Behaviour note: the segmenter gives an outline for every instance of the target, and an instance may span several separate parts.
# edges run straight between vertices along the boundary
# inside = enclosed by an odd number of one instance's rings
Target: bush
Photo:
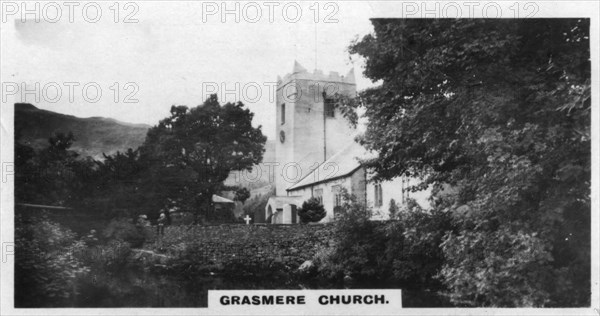
[[[547,301],[549,295],[547,291],[530,292],[530,288],[544,288],[543,280],[551,277],[548,263],[549,255],[541,240],[533,235],[522,232],[518,233],[517,238],[508,238],[512,235],[500,231],[495,233],[487,240],[478,234],[449,235],[443,245],[443,249],[448,255],[448,261],[440,274],[452,291],[450,298],[455,302],[475,306],[487,306],[491,307],[500,306],[543,306]],[[507,254],[513,259],[506,261],[503,256]],[[503,284],[513,284],[509,287],[501,286]],[[470,260],[465,260],[468,251]],[[487,268],[493,265],[493,269]],[[541,284],[532,283],[536,281]]]
[[[103,231],[103,236],[108,239],[112,239],[129,243],[134,248],[142,246],[145,240],[145,236],[133,223],[133,219],[113,219]]]
[[[92,267],[96,271],[116,271],[123,268],[128,262],[131,253],[131,249],[129,243],[114,239],[108,242],[107,244],[86,248],[84,252],[77,257],[88,266]]]
[[[318,266],[319,272],[325,276],[331,278],[339,278],[345,276],[350,276],[356,279],[364,279],[377,277],[381,271],[379,263],[377,259],[378,255],[382,253],[385,248],[385,241],[381,234],[381,230],[376,229],[377,223],[370,220],[372,212],[371,209],[356,201],[355,197],[344,191],[342,192],[343,200],[342,206],[334,224],[334,238],[335,242],[332,248],[328,250],[322,249],[314,259]]]
[[[450,218],[446,213],[439,211],[429,211],[421,209],[414,200],[409,200],[402,210],[397,211],[397,220],[381,222],[371,220],[372,214],[371,209],[363,204],[357,202],[355,197],[343,192],[343,203],[334,225],[334,236],[335,244],[329,248],[320,249],[313,259],[317,265],[320,273],[325,277],[338,278],[348,275],[357,280],[392,280],[414,286],[423,286],[432,288],[440,288],[441,284],[436,277],[444,263],[444,257],[440,245],[446,232],[452,229]]]
[[[82,242],[76,240],[73,232],[45,218],[36,218],[31,222],[25,223],[19,219],[16,220],[15,231],[15,244],[16,248],[15,265],[15,307],[46,307],[65,306],[68,301],[77,295],[77,278],[84,276],[89,272],[89,268],[83,265],[81,261],[76,258],[75,254],[82,252],[85,246]]]
[[[313,197],[308,200],[303,202],[302,207],[298,210],[298,214],[302,223],[318,222],[326,216],[326,211],[321,203],[318,199]]]
[[[247,199],[251,196],[250,192],[247,188],[243,187],[237,190],[236,189],[234,201],[239,201],[243,204],[245,203]]]
[[[408,199],[405,205],[397,214],[397,220],[390,225],[388,231],[389,240],[387,249],[389,257],[392,262],[392,270],[395,278],[407,283],[433,285],[437,287],[442,285],[438,282],[437,275],[445,262],[444,255],[441,246],[446,233],[454,230],[449,214],[438,209],[426,210],[422,209],[414,199]],[[392,245],[396,241],[400,242],[400,245]]]

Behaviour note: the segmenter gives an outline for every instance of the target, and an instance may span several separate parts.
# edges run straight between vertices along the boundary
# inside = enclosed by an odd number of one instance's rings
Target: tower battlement
[[[278,87],[276,93],[276,134],[278,138],[275,148],[277,162],[281,169],[277,171],[276,184],[276,195],[287,195],[287,189],[307,175],[317,166],[353,142],[355,131],[354,127],[350,125],[340,110],[336,108],[327,95],[337,93],[353,97],[356,93],[354,71],[350,70],[345,77],[336,72],[325,73],[317,69],[312,72],[308,71],[296,61],[293,70],[282,79],[278,76]]]
[[[322,70],[316,69],[311,73],[305,68],[296,61],[295,60],[293,71],[287,74],[282,78],[278,76],[278,83],[281,85],[289,82],[293,80],[307,80],[329,82],[333,82],[349,84],[355,85],[355,77],[353,68],[345,75],[341,75],[337,72],[331,71],[326,75]]]

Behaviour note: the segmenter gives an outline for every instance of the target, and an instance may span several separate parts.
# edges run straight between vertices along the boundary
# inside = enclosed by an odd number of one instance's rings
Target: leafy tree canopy
[[[169,187],[168,183],[177,184],[171,187],[170,199],[182,198],[189,207],[206,210],[210,209],[212,195],[223,187],[223,183],[231,171],[249,169],[262,160],[266,138],[261,131],[261,127],[254,128],[251,124],[253,115],[241,102],[220,104],[216,95],[211,95],[202,105],[192,108],[185,106],[172,106],[169,117],[160,121],[158,125],[149,130],[145,142],[140,148],[142,160],[147,161],[157,173],[167,173],[166,178],[156,173],[153,183],[160,187]]]
[[[423,185],[433,184],[437,189],[443,183],[452,185],[453,191],[438,201],[438,208],[450,210],[459,229],[457,233],[448,233],[442,245],[446,256],[446,265],[441,274],[457,302],[482,306],[583,306],[589,304],[590,224],[590,84],[589,19],[525,19],[521,20],[451,19],[404,20],[374,19],[374,32],[353,43],[348,51],[363,57],[366,63],[364,74],[381,85],[362,92],[357,102],[346,102],[345,107],[364,106],[368,127],[359,142],[380,154],[364,163],[377,174],[375,180],[388,179],[403,175],[423,177]]]
[[[235,193],[235,197],[234,200],[242,202],[243,205],[247,199],[250,198],[250,192],[247,188],[241,187],[243,188],[238,188]]]

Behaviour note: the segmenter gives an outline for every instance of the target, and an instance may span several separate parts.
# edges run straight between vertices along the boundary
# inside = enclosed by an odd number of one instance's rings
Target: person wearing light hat
[[[147,216],[145,215],[139,215],[137,221],[137,226],[142,226],[140,227],[147,226],[148,226]]]
[[[164,210],[162,210],[158,219],[158,224],[157,233],[164,235],[164,228],[167,223],[168,219],[167,218],[166,211]]]

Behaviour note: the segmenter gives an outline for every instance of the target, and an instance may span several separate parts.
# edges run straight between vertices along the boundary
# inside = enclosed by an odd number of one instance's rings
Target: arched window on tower
[[[286,108],[286,104],[284,103],[282,104],[281,105],[281,125],[285,124],[285,117],[286,111],[285,113]]]

